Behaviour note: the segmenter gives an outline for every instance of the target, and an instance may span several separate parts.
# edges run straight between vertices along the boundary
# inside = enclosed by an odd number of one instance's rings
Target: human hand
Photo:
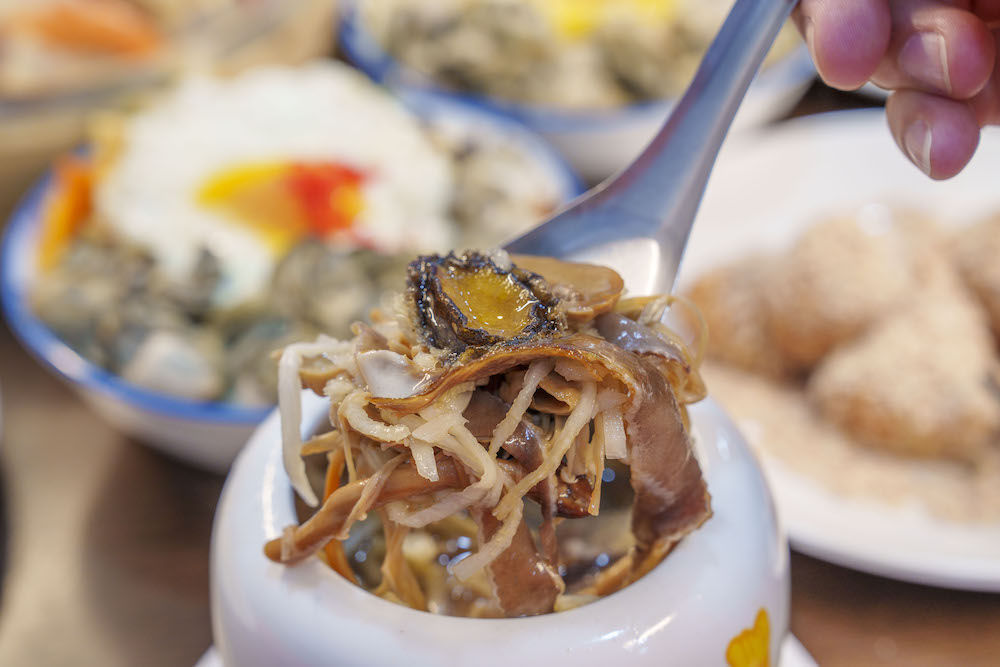
[[[870,80],[892,92],[886,106],[890,128],[898,145],[914,164],[934,179],[947,179],[958,173],[970,160],[978,144],[981,127],[1000,123],[1000,74],[997,63],[1000,28],[1000,0],[802,0],[793,15],[809,47],[818,71],[827,85],[844,90],[856,89]]]

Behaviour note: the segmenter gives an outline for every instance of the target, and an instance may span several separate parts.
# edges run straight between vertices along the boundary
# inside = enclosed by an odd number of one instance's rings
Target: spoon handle
[[[797,0],[737,0],[724,24],[705,55],[695,77],[656,136],[636,160],[623,171],[595,188],[546,223],[508,245],[509,250],[568,257],[581,250],[628,239],[651,238],[659,242],[661,259],[655,282],[661,290],[672,287],[696,212],[717,154],[749,85]]]

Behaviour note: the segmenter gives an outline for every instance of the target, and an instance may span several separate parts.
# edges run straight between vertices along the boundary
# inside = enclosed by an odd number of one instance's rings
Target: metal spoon
[[[671,291],[693,222],[717,154],[749,85],[797,0],[737,0],[721,29],[705,55],[693,81],[651,143],[630,166],[578,198],[546,222],[506,245],[509,252],[550,256],[602,264],[618,270],[632,294],[646,294]]]

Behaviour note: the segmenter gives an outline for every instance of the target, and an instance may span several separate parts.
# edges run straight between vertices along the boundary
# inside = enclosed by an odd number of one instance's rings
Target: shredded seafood
[[[390,600],[434,612],[516,616],[546,613],[596,598],[630,583],[654,567],[678,541],[710,517],[710,499],[687,431],[685,405],[705,395],[698,373],[700,345],[692,353],[681,337],[660,323],[672,299],[620,300],[623,282],[612,270],[494,252],[419,258],[410,265],[408,290],[389,310],[373,311],[372,325],[355,325],[352,342],[325,338],[286,347],[279,360],[279,384],[284,460],[294,490],[316,513],[264,546],[269,559],[291,564],[318,553],[337,571],[354,582],[365,577],[350,570],[343,545],[371,512],[380,521],[384,555],[372,591]],[[599,515],[608,460],[626,464],[631,497],[631,534],[613,563],[572,581],[564,574],[580,567],[559,545],[559,524],[565,519]],[[301,431],[301,386],[329,397],[332,430],[303,443]],[[306,457],[324,454],[327,483],[321,500],[309,482]],[[467,545],[463,553],[446,553],[445,543]],[[458,608],[446,601],[471,597],[476,601]],[[356,551],[354,561],[363,562],[368,554]]]

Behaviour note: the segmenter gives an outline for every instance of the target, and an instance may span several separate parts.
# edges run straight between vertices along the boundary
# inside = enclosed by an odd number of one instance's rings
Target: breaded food
[[[1000,428],[1000,401],[991,380],[996,363],[985,314],[961,283],[953,268],[943,262],[934,269],[928,281],[901,306],[858,339],[832,352],[823,360],[809,380],[806,392],[822,415],[862,444],[909,456],[938,457],[975,461],[983,455]]]
[[[953,257],[956,265],[963,279],[988,312],[994,334],[1000,338],[1000,215],[961,231],[955,238]]]
[[[893,308],[914,285],[916,274],[912,240],[916,227],[924,227],[892,213],[885,207],[864,207],[856,215],[834,218],[810,228],[788,254],[778,259],[773,268],[764,297],[768,313],[767,317],[773,342],[791,368],[807,371],[836,346],[856,336],[881,316]]]
[[[769,335],[768,318],[764,297],[767,287],[768,268],[774,261],[771,256],[756,255],[722,267],[708,273],[696,282],[687,296],[699,309],[709,329],[707,355],[743,369],[773,377],[783,376],[787,365]]]

